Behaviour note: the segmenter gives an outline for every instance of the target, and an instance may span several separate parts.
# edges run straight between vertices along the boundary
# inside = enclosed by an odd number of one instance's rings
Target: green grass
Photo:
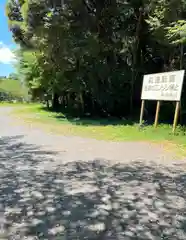
[[[23,106],[28,107],[28,104],[27,103],[17,102],[12,102],[4,101],[0,101],[0,107],[18,107],[22,108],[25,107]]]
[[[21,86],[21,85],[20,81],[16,80],[8,79],[4,79],[6,80],[1,80],[0,83],[0,92],[4,92],[8,94],[10,94],[15,97],[22,97],[27,96],[27,90]]]
[[[111,141],[146,141],[148,142],[162,144],[162,146],[168,150],[176,150],[179,154],[183,156],[186,152],[185,131],[183,127],[178,126],[175,135],[172,134],[172,125],[161,124],[156,129],[151,125],[140,128],[139,127],[138,123],[129,123],[125,121],[112,121],[101,119],[97,120],[83,119],[67,119],[63,114],[46,111],[40,107],[42,106],[37,104],[33,104],[27,105],[26,104],[19,107],[16,107],[12,113],[17,119],[22,120],[28,124],[34,125],[54,133],[64,135],[72,135],[95,138],[95,139]]]

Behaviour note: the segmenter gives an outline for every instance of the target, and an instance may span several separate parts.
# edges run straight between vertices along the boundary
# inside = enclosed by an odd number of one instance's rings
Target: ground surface
[[[51,135],[40,130],[30,127],[15,125],[14,120],[8,114],[10,108],[0,108],[0,124],[1,128],[0,137],[0,239],[47,239],[56,240],[67,239],[71,240],[80,239],[118,240],[137,239],[145,240],[156,239],[182,240],[186,238],[186,163],[166,153],[158,146],[145,143],[137,143],[131,142],[119,143],[99,141],[74,137],[66,137]]]

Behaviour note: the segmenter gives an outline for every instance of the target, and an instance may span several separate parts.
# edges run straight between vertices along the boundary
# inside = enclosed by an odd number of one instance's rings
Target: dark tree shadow
[[[53,111],[52,109],[48,109],[45,107],[41,107],[42,110],[49,112],[55,112],[56,114],[55,118],[62,122],[67,120],[68,121],[72,124],[76,125],[93,126],[105,126],[128,125],[133,125],[139,122],[139,116],[132,118],[106,117],[105,118],[88,116],[80,117],[75,117],[73,116],[69,113],[64,110],[61,114],[61,112]]]
[[[109,126],[126,125],[133,125],[137,123],[137,119],[136,121],[128,119],[123,120],[114,118],[84,118],[76,118],[69,116],[64,116],[66,117],[60,116],[56,116],[57,119],[63,121],[65,119],[67,119],[71,124],[76,125],[93,126]]]
[[[130,240],[136,239],[143,240],[158,239],[177,240],[186,239],[186,175],[184,172],[186,164],[178,164],[170,167],[158,166],[154,163],[144,164],[141,162],[133,162],[131,165],[119,164],[112,165],[110,161],[96,159],[85,162],[81,161],[75,162],[71,158],[69,163],[62,163],[63,159],[55,158],[57,154],[53,152],[46,152],[33,145],[27,145],[21,141],[22,136],[15,137],[1,137],[0,142],[0,233],[0,239],[49,239],[56,240],[60,239],[71,240],[81,239],[100,240]]]
[[[62,112],[58,111],[54,111],[45,107],[41,107],[41,109],[45,111],[50,112],[56,113],[56,116],[51,117],[55,118],[62,123],[68,121],[72,124],[74,125],[93,126],[111,126],[124,125],[122,126],[128,125],[132,126],[138,124],[139,124],[139,112],[133,116],[127,117],[108,117],[108,116],[104,118],[92,116],[76,117],[73,116],[69,113],[64,111]],[[149,111],[145,111],[143,120],[144,122],[142,126],[143,127],[150,126],[154,124],[154,120],[155,112],[151,115],[147,113]],[[169,122],[166,118],[166,120],[160,118],[159,121],[160,124],[172,124],[172,118],[169,118]]]

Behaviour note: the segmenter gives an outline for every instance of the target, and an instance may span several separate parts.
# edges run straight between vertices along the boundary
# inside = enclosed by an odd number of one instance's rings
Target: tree
[[[175,23],[179,23],[180,19],[183,19],[186,12],[186,5],[184,0],[132,0],[128,1],[114,0],[79,0],[65,1],[21,0],[17,1],[9,0],[7,4],[7,14],[11,31],[15,40],[21,47],[18,71],[23,75],[33,95],[43,97],[44,93],[50,95],[53,100],[53,110],[64,108],[76,115],[86,114],[88,112],[95,115],[107,115],[122,116],[130,113],[140,105],[140,96],[142,80],[142,76],[147,73],[170,70],[179,68],[180,56],[179,46],[173,45],[170,36],[171,31],[174,31]]]

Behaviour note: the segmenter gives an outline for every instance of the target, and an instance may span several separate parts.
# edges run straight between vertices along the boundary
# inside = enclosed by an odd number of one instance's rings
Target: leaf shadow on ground
[[[57,154],[54,152],[46,152],[33,145],[27,145],[21,141],[22,136],[15,136],[13,137],[1,137],[0,142],[0,218],[1,239],[52,239],[56,240],[60,239],[71,240],[75,239],[106,240],[128,240],[138,239],[144,240],[157,239],[180,240],[186,238],[186,175],[184,171],[185,164],[176,164],[170,167],[158,166],[154,164],[144,164],[141,162],[134,162],[130,165],[124,164],[117,164],[113,165],[107,160],[96,159],[88,161],[78,161],[74,162],[72,158],[67,163],[67,159],[56,160]]]

